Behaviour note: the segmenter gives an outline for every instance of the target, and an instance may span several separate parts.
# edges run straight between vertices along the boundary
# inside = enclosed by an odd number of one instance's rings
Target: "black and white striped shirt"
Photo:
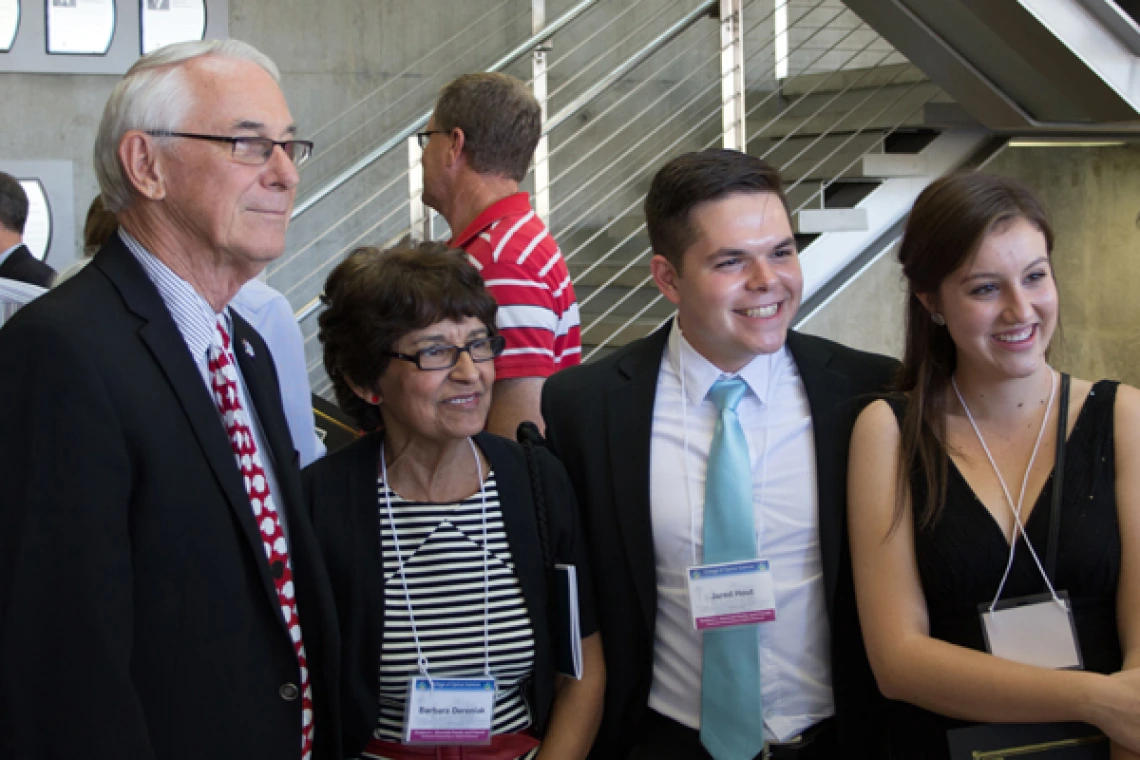
[[[534,666],[534,633],[514,567],[504,527],[494,472],[485,480],[488,555],[484,550],[482,496],[478,492],[458,503],[438,504],[406,501],[378,480],[378,503],[382,542],[385,615],[380,674],[380,716],[373,735],[380,740],[398,742],[402,737],[408,679],[418,674],[417,653],[388,513],[389,496],[399,540],[399,546],[419,640],[432,677],[480,677],[484,675],[485,563],[489,577],[489,658],[498,691],[493,722],[493,734],[522,732],[532,721],[520,687],[530,677]]]

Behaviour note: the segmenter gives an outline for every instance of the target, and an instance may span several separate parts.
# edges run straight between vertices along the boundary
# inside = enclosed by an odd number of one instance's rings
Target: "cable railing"
[[[860,88],[871,69],[860,73],[830,95],[809,114],[799,116],[800,124],[786,132],[763,152],[762,157],[769,157],[788,142],[804,134],[805,126],[825,112],[849,92],[866,90],[861,99],[846,112],[836,117],[833,126],[809,137],[809,142],[777,167],[785,172],[825,139],[843,131],[847,136],[828,153],[813,164],[785,189],[790,193],[841,152],[859,136],[873,130],[873,125],[919,85],[913,82],[853,131],[844,130],[848,121],[864,107],[894,85],[904,72],[900,71],[888,80],[873,88]],[[651,248],[645,245],[631,256],[627,255],[617,270],[579,302],[584,315],[581,333],[585,343],[590,344],[589,335],[607,324],[607,320],[626,304],[648,289],[652,296],[584,354],[584,360],[591,360],[663,301],[663,296],[656,292],[649,275],[636,282],[598,314],[590,316],[588,308],[590,301],[607,292],[635,266],[643,263]],[[831,73],[821,78],[801,96],[802,100],[822,89],[849,63],[882,41],[876,34],[847,55]],[[577,276],[579,282],[598,266],[616,255],[626,244],[644,231],[643,221]],[[884,129],[878,128],[883,139],[911,120],[938,93],[932,93],[912,108],[896,123]],[[841,37],[829,48],[823,50],[804,67],[809,68],[864,28],[856,26]],[[836,175],[842,178],[878,146],[873,145],[851,159]],[[787,119],[794,105],[783,109],[751,136],[762,137],[770,127],[781,119]],[[788,51],[787,58],[802,49],[819,29]],[[889,50],[872,62],[872,69],[897,53]],[[755,113],[773,97],[774,93],[749,109],[748,114]],[[823,180],[819,192],[821,197],[833,180]],[[806,208],[811,201],[806,201],[794,209],[793,216]],[[658,328],[671,317],[666,316],[652,324],[652,329]],[[841,15],[836,13],[829,21]]]
[[[733,97],[740,97],[741,140],[747,135],[749,152],[776,162],[787,175],[794,216],[824,200],[830,186],[853,174],[867,154],[882,150],[885,138],[908,126],[939,91],[932,85],[903,76],[870,75],[898,53],[835,0],[796,2],[786,28],[776,29],[776,0],[736,0],[744,15],[732,38],[725,35],[726,24],[713,13],[723,0],[591,0],[575,4],[560,19],[495,62],[526,81],[525,56],[539,43],[554,45],[544,72],[549,77],[546,163],[550,168],[540,186],[532,169],[523,187],[547,196],[547,225],[561,245],[579,295],[585,360],[663,324],[671,311],[644,267],[650,251],[640,210],[649,178],[676,152],[714,146],[728,139],[722,111]],[[308,196],[294,214],[307,214],[334,191],[353,183],[345,209],[314,212],[312,235],[294,247],[275,269],[293,268],[285,293],[294,301],[317,292],[326,272],[356,246],[395,240],[411,231],[417,197],[407,189],[419,167],[415,150],[400,150],[428,119],[429,112],[391,135],[339,174],[331,189]],[[304,319],[319,311],[319,300],[311,295],[299,312],[314,386],[320,394],[329,390],[315,343],[316,323]],[[746,40],[741,57],[747,96],[728,94],[724,53]],[[358,115],[382,95],[372,92],[354,107]],[[402,92],[389,107],[415,102],[416,92]],[[429,237],[444,225],[438,217],[426,230]],[[507,0],[481,16],[503,13]],[[347,113],[329,122],[347,122],[354,117]],[[431,57],[424,54],[408,70]],[[328,147],[337,149],[348,135]],[[789,77],[775,75],[785,67]]]
[[[409,123],[390,138],[361,158],[354,162],[332,180],[308,196],[300,203],[296,204],[292,215],[294,219],[300,216],[376,161],[386,155],[408,139],[428,121],[431,113],[429,109],[425,114]],[[498,72],[556,34],[601,0],[582,0],[557,20],[515,47],[488,67],[485,71]]]
[[[336,180],[299,203],[294,212],[294,218],[303,214],[365,168],[391,153],[425,123],[430,115],[429,111],[420,119],[401,130],[347,170]],[[385,193],[393,190],[407,178],[409,169],[404,169],[352,207],[351,211],[330,222],[311,240],[290,253],[274,266],[274,272],[283,269],[305,254]],[[715,0],[708,0],[700,3],[680,20],[632,56],[633,65],[628,60],[616,69],[625,75],[642,63],[650,55],[663,47],[683,29],[690,26],[716,5]],[[330,256],[322,256],[323,261],[282,290],[286,296],[292,296],[317,276],[331,268],[332,264],[378,228],[381,223],[369,225],[364,234],[355,236],[348,245],[342,245]],[[604,88],[596,88],[588,92],[589,98],[577,97],[551,120],[546,129],[548,133],[584,108],[601,94]],[[577,5],[553,24],[531,38],[528,42],[545,39],[566,26],[577,16],[599,0],[592,0]],[[303,320],[314,314],[320,301],[314,296],[298,312],[298,318]],[[398,201],[382,219],[386,221],[408,207],[409,201],[405,198]],[[518,60],[521,45],[490,68],[499,70],[511,60]],[[635,31],[649,29],[649,21],[638,24]],[[660,20],[664,14],[657,12],[649,20]],[[626,44],[632,37],[628,32],[620,41]],[[607,85],[613,82],[612,71]]]

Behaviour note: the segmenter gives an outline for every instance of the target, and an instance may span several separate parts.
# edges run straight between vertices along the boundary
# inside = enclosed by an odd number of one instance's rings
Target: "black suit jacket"
[[[281,687],[300,683],[299,665],[283,618],[251,507],[218,411],[174,321],[142,268],[116,235],[83,272],[22,310],[0,330],[0,700],[0,757],[30,760],[79,756],[99,760],[234,760],[299,758],[302,704]],[[285,517],[298,605],[314,692],[316,758],[340,758],[337,699],[338,638],[330,588],[313,531],[303,510],[300,480],[269,351],[254,329],[234,314],[234,342],[254,349],[234,351],[265,436],[278,483],[276,504]]]
[[[25,245],[19,245],[0,265],[0,277],[16,280],[46,288],[50,288],[56,273],[53,268],[37,259]]]
[[[379,716],[378,674],[380,669],[385,613],[377,471],[383,434],[373,433],[310,465],[304,472],[304,488],[332,579],[343,638],[342,719],[345,756],[357,757],[369,739]],[[545,732],[554,697],[555,675],[547,612],[548,597],[529,471],[521,445],[485,432],[474,437],[495,473],[504,527],[525,603],[535,633],[534,676],[525,693],[538,737]],[[582,637],[596,632],[586,547],[581,532],[573,491],[559,462],[544,449],[535,449],[546,497],[549,544],[554,563],[574,564],[578,569]]]
[[[600,362],[568,369],[551,377],[543,388],[542,409],[549,446],[563,461],[577,492],[595,569],[597,605],[607,668],[605,713],[592,758],[624,758],[637,737],[648,708],[657,599],[649,494],[651,427],[659,371],[671,323],[646,338],[630,344]],[[865,395],[886,387],[897,364],[893,359],[854,350],[820,338],[789,332],[787,343],[802,378],[812,413],[817,466],[820,540],[828,616],[831,627],[833,690],[845,757],[879,758],[879,696],[865,655],[857,619],[846,537],[846,465],[850,434],[858,406]]]

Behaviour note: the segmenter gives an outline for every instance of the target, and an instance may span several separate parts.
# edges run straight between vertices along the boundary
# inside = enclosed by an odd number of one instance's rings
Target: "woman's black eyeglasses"
[[[388,356],[413,363],[421,370],[443,370],[452,368],[456,365],[462,352],[467,352],[473,362],[479,363],[489,361],[501,355],[505,348],[505,338],[501,335],[493,335],[474,340],[463,346],[445,345],[434,346],[409,354],[389,352]]]

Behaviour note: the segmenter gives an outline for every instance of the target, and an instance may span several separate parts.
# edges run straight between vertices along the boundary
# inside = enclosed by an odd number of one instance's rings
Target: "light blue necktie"
[[[700,739],[715,760],[750,760],[763,750],[764,734],[757,630],[753,624],[703,632]],[[703,523],[703,563],[710,564],[755,559],[757,554],[753,510],[751,466],[747,442],[735,409],[748,387],[741,378],[719,380],[711,387],[710,396],[720,411],[708,456]]]

